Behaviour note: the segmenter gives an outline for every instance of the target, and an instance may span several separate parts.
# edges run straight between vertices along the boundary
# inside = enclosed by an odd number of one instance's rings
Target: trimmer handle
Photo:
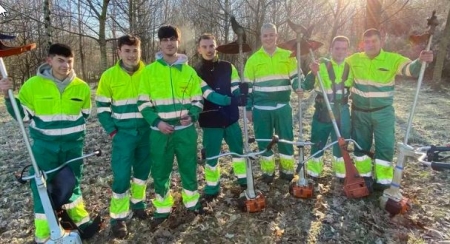
[[[450,163],[435,162],[431,162],[431,168],[436,171],[439,171],[450,170]]]

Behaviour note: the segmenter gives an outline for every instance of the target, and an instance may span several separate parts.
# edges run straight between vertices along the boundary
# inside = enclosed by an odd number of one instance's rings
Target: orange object
[[[344,183],[344,192],[348,198],[359,198],[364,197],[369,195],[369,191],[363,178],[359,174],[350,156],[346,147],[346,143],[343,137],[338,138],[338,143],[341,149],[341,152],[345,163],[346,175]]]
[[[255,198],[251,199],[245,199],[242,205],[242,209],[243,211],[251,213],[258,212],[262,211],[265,207],[265,197],[259,192],[257,196]]]
[[[11,56],[17,55],[31,50],[35,48],[36,48],[36,44],[34,43],[16,47],[12,47],[5,45],[1,40],[0,42],[0,56],[1,58]]]
[[[410,210],[411,206],[410,202],[408,198],[403,197],[401,200],[401,201],[398,202],[390,198],[388,200],[386,203],[385,210],[391,214],[392,215],[403,214]]]
[[[291,183],[290,189],[289,191],[291,195],[297,198],[302,198],[304,199],[311,198],[313,197],[314,187],[312,183],[308,183],[308,185],[306,186],[298,186],[296,182],[292,182],[294,183]]]

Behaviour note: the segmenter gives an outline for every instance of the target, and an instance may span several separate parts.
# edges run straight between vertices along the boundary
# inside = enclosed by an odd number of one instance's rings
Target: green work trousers
[[[389,106],[376,111],[370,112],[355,110],[352,111],[352,124],[353,130],[352,137],[361,146],[362,151],[355,147],[355,155],[356,157],[355,164],[359,172],[363,176],[370,176],[372,171],[371,160],[366,157],[364,152],[370,151],[373,140],[375,145],[375,163],[374,167],[375,177],[380,184],[390,184],[393,176],[393,167],[392,162],[394,153],[395,139],[395,112],[393,106]]]
[[[243,141],[242,132],[238,122],[236,122],[224,128],[203,128],[203,147],[205,150],[206,157],[212,157],[220,154],[223,139],[227,143],[230,151],[239,154],[243,154]],[[205,170],[205,177],[206,185],[204,189],[204,194],[214,195],[218,193],[220,188],[220,170],[218,164],[218,159],[214,159],[212,160],[207,160]],[[234,173],[238,178],[238,182],[241,186],[246,184],[246,169],[245,160],[242,158],[233,157],[233,169]]]
[[[131,209],[145,209],[146,205],[145,201],[147,180],[151,169],[150,150],[150,128],[144,128],[140,130],[133,130],[119,129],[112,140],[112,151],[111,166],[113,174],[112,190],[113,194],[110,205],[110,209],[111,223],[118,219],[125,219],[129,214],[131,201]]]
[[[171,208],[174,203],[173,198],[170,193],[170,181],[175,155],[178,165],[178,170],[180,174],[183,190],[182,192],[183,202],[187,209],[193,210],[198,208],[199,195],[197,190],[198,186],[197,177],[197,133],[194,124],[183,129],[175,130],[170,134],[164,134],[157,130],[152,130],[150,137],[150,142],[151,146],[150,155],[152,159],[152,167],[151,172],[154,182],[156,198],[152,201],[156,209],[154,213],[155,218],[167,217],[171,213]]]

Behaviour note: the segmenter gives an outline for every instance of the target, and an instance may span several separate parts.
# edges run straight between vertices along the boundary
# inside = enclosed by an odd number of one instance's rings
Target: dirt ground
[[[437,172],[421,165],[413,157],[407,160],[401,189],[403,195],[411,200],[412,208],[408,213],[392,217],[379,206],[379,198],[383,192],[376,192],[362,199],[348,199],[342,193],[342,185],[332,177],[330,164],[326,165],[325,172],[316,185],[314,197],[310,199],[295,199],[288,192],[288,183],[278,178],[270,185],[261,182],[259,164],[254,164],[255,183],[257,189],[263,193],[266,198],[266,209],[259,213],[246,213],[238,209],[236,200],[240,192],[230,168],[230,158],[222,158],[221,163],[223,171],[221,184],[222,192],[218,199],[206,207],[211,213],[204,216],[197,216],[192,222],[182,223],[186,212],[180,201],[180,194],[176,194],[177,204],[173,214],[176,218],[177,224],[166,223],[154,231],[150,231],[150,222],[133,219],[129,222],[130,235],[124,240],[113,239],[108,223],[105,229],[86,243],[376,243],[450,243],[450,172]],[[13,173],[30,163],[17,124],[7,114],[2,97],[0,100],[0,243],[32,243],[34,230],[32,205],[28,183],[23,185],[15,181]],[[84,176],[82,188],[87,209],[93,214],[99,212],[109,223],[108,206],[111,193],[109,188],[112,178],[109,164],[111,147],[109,138],[99,125],[94,110],[87,126],[86,153],[98,148],[104,152],[100,158],[92,157],[85,160]],[[449,122],[450,107],[449,90],[434,91],[425,84],[422,88],[414,120],[409,144],[413,146],[434,145],[447,145],[450,141]],[[403,82],[397,85],[395,104],[397,119],[396,137],[398,142],[403,141],[407,122],[416,87],[415,82]],[[309,138],[311,117],[313,110],[312,97],[303,103],[304,113],[304,138]],[[172,180],[172,191],[179,192],[181,188],[180,177],[176,172]],[[150,178],[147,191],[148,195],[149,211],[153,211],[150,200],[154,195]],[[201,191],[204,185],[203,166],[199,164],[198,173]],[[293,108],[298,107],[293,96]],[[331,155],[326,152],[328,163]],[[199,136],[199,149],[202,142]],[[309,155],[308,147],[305,154]]]

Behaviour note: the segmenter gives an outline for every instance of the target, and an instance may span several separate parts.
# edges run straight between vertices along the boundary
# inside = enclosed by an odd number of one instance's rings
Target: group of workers
[[[202,196],[198,192],[197,169],[197,132],[194,124],[198,122],[203,131],[203,145],[207,158],[220,154],[223,139],[228,144],[229,150],[238,154],[243,154],[243,137],[239,122],[239,105],[247,110],[247,119],[253,123],[256,139],[269,139],[275,133],[282,139],[293,141],[292,109],[290,102],[292,90],[302,99],[305,90],[317,90],[311,135],[312,154],[321,150],[329,137],[336,138],[317,77],[321,78],[342,136],[354,139],[362,148],[355,151],[354,162],[360,175],[374,181],[374,185],[383,190],[391,183],[393,172],[395,114],[393,104],[396,75],[417,76],[422,62],[430,62],[434,59],[432,51],[422,51],[417,59],[413,61],[399,54],[383,51],[381,33],[373,28],[363,33],[363,51],[349,56],[350,42],[346,36],[336,36],[331,43],[328,56],[310,64],[311,72],[305,77],[298,73],[296,60],[289,51],[277,47],[278,32],[274,24],[264,24],[261,28],[261,48],[251,55],[245,64],[244,79],[249,85],[249,96],[241,96],[239,87],[240,77],[232,63],[219,59],[216,51],[217,43],[214,35],[206,33],[200,36],[197,42],[197,50],[202,59],[195,67],[189,66],[187,56],[178,52],[181,36],[179,29],[170,25],[159,27],[158,34],[160,51],[156,55],[156,60],[147,66],[141,61],[141,45],[138,37],[126,34],[118,39],[117,51],[120,60],[102,74],[95,97],[99,122],[112,141],[111,169],[113,174],[112,191],[109,208],[111,229],[114,237],[122,239],[128,236],[127,220],[134,217],[144,220],[149,218],[146,203],[147,182],[150,172],[154,182],[155,195],[152,202],[155,209],[150,225],[155,228],[169,218],[175,201],[169,189],[175,156],[182,184],[182,201],[188,212],[194,215],[203,213],[201,199],[210,202],[220,194],[220,167],[217,160],[207,160],[205,167],[205,185]],[[49,49],[47,62],[39,67],[36,75],[23,84],[16,99],[19,105],[23,121],[29,121],[30,136],[33,140],[32,150],[40,169],[45,171],[82,155],[86,120],[91,110],[91,94],[89,86],[77,77],[73,69],[74,55],[72,49],[64,44],[53,44]],[[91,220],[84,206],[80,186],[83,167],[81,159],[69,166],[75,176],[75,187],[68,202],[62,206],[53,206],[64,209],[86,239],[100,230],[99,217]],[[35,242],[44,244],[50,237],[50,229],[33,179],[30,185],[33,193],[35,220]],[[279,177],[290,182],[294,176],[294,151],[292,145],[279,143]],[[263,182],[271,183],[275,176],[275,158],[272,152],[266,152],[260,159]],[[232,168],[242,189],[247,188],[245,158],[232,157]],[[321,153],[306,163],[306,171],[312,177],[319,177],[323,168],[323,157]],[[344,162],[339,149],[336,145],[333,149],[333,167],[336,178],[345,178]],[[4,94],[8,112],[14,116],[8,92],[13,83],[5,76],[0,82],[0,88]],[[374,140],[375,146],[374,160],[364,154],[371,149]],[[259,141],[258,146],[262,151],[268,143]],[[46,180],[50,182],[57,173],[49,173]]]

